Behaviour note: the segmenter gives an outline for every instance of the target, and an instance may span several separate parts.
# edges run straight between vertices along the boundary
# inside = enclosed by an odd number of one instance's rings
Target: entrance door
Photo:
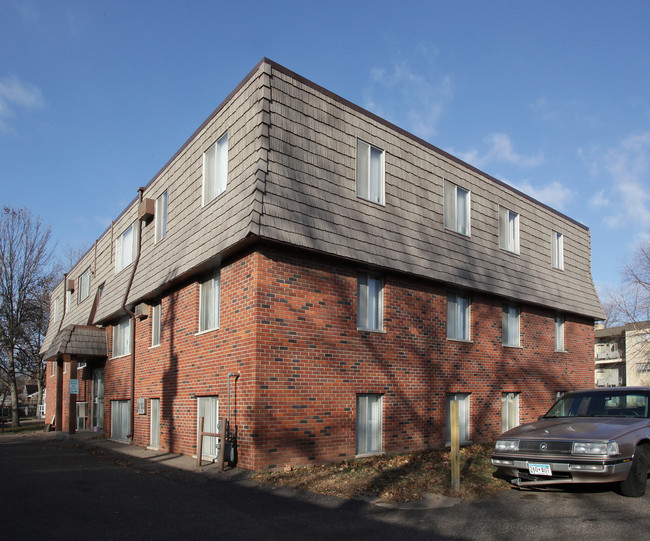
[[[160,418],[160,399],[156,398],[152,398],[150,402],[150,414],[151,418],[150,435],[150,447],[154,449],[159,449]]]
[[[198,442],[198,431],[200,426],[199,421],[202,416],[204,419],[204,432],[218,433],[218,397],[214,396],[207,396],[205,397],[198,397],[197,434],[197,444]],[[204,436],[202,453],[204,458],[211,459],[217,458],[217,452],[218,438],[211,436]]]
[[[126,442],[128,442],[128,436],[130,432],[130,400],[116,400],[111,402],[111,439]]]
[[[93,427],[95,427],[99,430],[103,430],[104,410],[104,368],[98,368],[93,371],[92,382],[92,421]]]

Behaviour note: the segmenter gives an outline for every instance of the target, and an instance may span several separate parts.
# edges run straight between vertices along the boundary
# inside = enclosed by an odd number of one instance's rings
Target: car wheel
[[[643,447],[636,447],[631,468],[627,478],[620,484],[620,491],[624,496],[633,497],[640,497],[644,495],[646,491],[648,471],[648,462],[647,455]]]

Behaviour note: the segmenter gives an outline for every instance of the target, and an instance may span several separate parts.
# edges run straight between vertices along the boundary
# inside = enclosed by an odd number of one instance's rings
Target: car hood
[[[565,418],[543,418],[538,421],[521,425],[502,434],[498,439],[506,439],[511,438],[515,439],[578,440],[597,440],[608,441],[631,431],[650,426],[650,419],[645,419],[614,417],[567,417]]]

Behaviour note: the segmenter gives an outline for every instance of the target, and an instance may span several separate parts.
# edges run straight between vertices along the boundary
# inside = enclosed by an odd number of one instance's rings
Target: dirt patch
[[[349,498],[364,495],[376,495],[380,502],[406,502],[421,498],[423,493],[434,493],[458,497],[464,500],[473,500],[509,487],[507,482],[494,476],[496,469],[489,463],[493,446],[476,444],[461,449],[461,474],[460,491],[451,492],[450,450],[428,450],[405,454],[386,455],[345,461],[331,464],[297,468],[285,467],[283,471],[260,472],[253,477],[263,483],[292,487],[317,493]]]

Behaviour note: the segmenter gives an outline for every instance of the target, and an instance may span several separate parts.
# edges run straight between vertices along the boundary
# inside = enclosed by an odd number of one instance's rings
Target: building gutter
[[[126,436],[133,445],[134,433],[135,409],[136,408],[135,399],[135,379],[136,357],[135,351],[136,321],[136,317],[135,313],[127,308],[127,301],[133,282],[140,258],[141,250],[142,222],[138,217],[138,229],[137,248],[136,255],[123,300],[121,308],[125,312],[131,317],[130,334],[130,343],[131,351],[130,355],[131,365],[131,400],[130,423],[131,433]],[[144,187],[138,188],[138,203],[143,202],[143,195]]]

